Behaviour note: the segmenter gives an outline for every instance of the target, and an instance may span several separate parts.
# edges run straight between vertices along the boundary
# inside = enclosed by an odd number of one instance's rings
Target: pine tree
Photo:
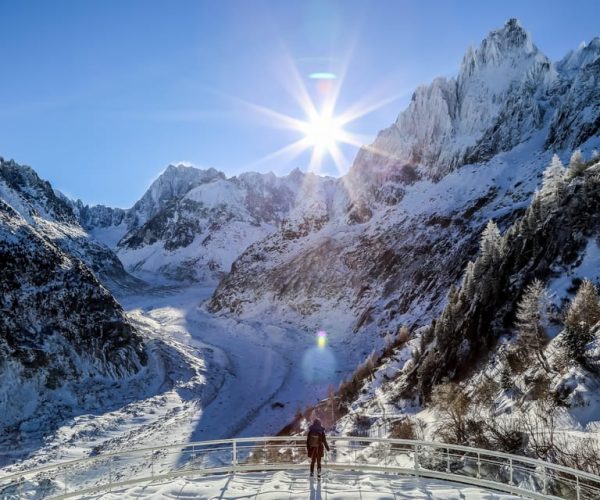
[[[542,282],[536,279],[527,287],[518,305],[516,317],[519,334],[519,344],[522,349],[532,349],[542,366],[546,369],[548,369],[547,363],[543,352],[547,339],[545,330],[550,304],[547,292]]]
[[[479,301],[485,303],[490,296],[497,293],[500,284],[499,277],[499,269],[502,264],[507,251],[507,244],[505,240],[501,235],[497,225],[491,219],[482,233],[480,244],[480,255],[474,263],[473,272],[475,285]]]
[[[490,219],[482,234],[480,242],[481,258],[483,264],[488,266],[497,264],[502,257],[502,238],[498,226]]]
[[[530,236],[534,235],[540,226],[543,219],[541,195],[537,190],[534,194],[530,205],[527,209],[522,221],[521,233],[525,236]]]
[[[566,185],[565,176],[566,171],[558,156],[555,153],[550,163],[544,172],[543,177],[543,183],[540,193],[542,200],[551,203],[558,203],[564,195]]]
[[[583,156],[579,149],[572,153],[572,155],[570,159],[569,166],[567,173],[569,178],[577,177],[585,170],[586,166]]]
[[[569,307],[565,319],[565,330],[563,337],[566,349],[569,355],[575,360],[580,362],[584,360],[586,344],[592,340],[592,329],[596,323],[600,322],[600,303],[598,291],[594,284],[588,280],[584,280]]]
[[[466,300],[472,300],[475,295],[475,264],[471,261],[469,261],[465,269],[461,290]]]

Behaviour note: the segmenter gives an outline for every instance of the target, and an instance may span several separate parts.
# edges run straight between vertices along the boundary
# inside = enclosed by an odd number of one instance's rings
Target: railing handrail
[[[305,443],[306,436],[260,436],[202,441],[198,441],[112,452],[53,464],[42,467],[17,472],[4,476],[0,476],[0,482],[5,482],[39,474],[51,470],[64,470],[82,464],[113,459],[120,456],[125,457],[158,451],[181,450],[196,447],[200,448],[222,445],[236,446],[245,443],[262,443],[266,444],[282,442]],[[404,445],[418,450],[419,447],[457,451],[477,455],[480,461],[481,455],[504,459],[534,466],[571,475],[578,480],[587,480],[598,484],[600,489],[600,476],[568,467],[528,457],[479,448],[440,442],[389,438],[349,436],[330,436],[329,441],[333,445],[339,442],[361,442],[371,444],[378,443]],[[260,468],[260,464],[255,464],[256,468]],[[460,476],[464,482],[465,476]]]
[[[261,436],[257,437],[233,438],[217,440],[198,441],[151,447],[138,448],[130,450],[112,452],[84,458],[57,463],[46,466],[18,472],[4,476],[0,476],[0,480],[4,480],[42,472],[53,469],[98,461],[117,456],[150,452],[160,450],[179,449],[197,446],[210,446],[222,444],[243,443],[252,443],[264,441],[286,442],[293,441],[300,442],[305,441],[306,436]],[[413,440],[390,438],[364,437],[354,436],[330,436],[329,439],[332,443],[338,441],[359,441],[377,443],[402,444],[413,446],[424,446],[432,448],[441,448],[462,451],[468,453],[477,453],[489,455],[499,458],[511,459],[537,466],[543,466],[587,479],[600,482],[600,477],[590,473],[545,461],[524,456],[511,454],[480,448],[433,441]]]

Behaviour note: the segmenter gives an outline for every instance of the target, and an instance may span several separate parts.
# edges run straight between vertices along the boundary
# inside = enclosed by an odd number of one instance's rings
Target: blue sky
[[[285,174],[295,167],[305,169],[309,161],[309,150],[292,160],[282,157],[269,161],[257,161],[303,136],[298,131],[277,128],[271,119],[247,106],[247,101],[302,120],[306,117],[295,99],[299,92],[289,89],[295,69],[317,105],[322,94],[309,73],[328,70],[340,75],[345,67],[336,110],[341,111],[356,104],[395,98],[386,105],[346,126],[369,142],[379,130],[391,124],[406,105],[415,87],[439,75],[454,76],[467,46],[478,43],[491,30],[502,26],[509,17],[517,17],[542,51],[555,61],[580,43],[599,35],[600,1],[349,1],[153,1],[73,0],[35,1],[0,0],[0,65],[0,155],[31,166],[60,190],[84,201],[128,208],[141,196],[150,183],[170,162],[187,161],[202,167],[212,166],[232,175],[249,169]],[[356,148],[349,145],[342,150],[349,168]],[[330,160],[323,165],[324,172],[337,172]]]

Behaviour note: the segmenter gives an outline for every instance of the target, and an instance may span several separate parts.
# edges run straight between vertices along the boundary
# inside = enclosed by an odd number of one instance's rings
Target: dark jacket
[[[309,457],[313,458],[313,456],[318,458],[323,457],[324,453],[324,447],[329,452],[329,447],[327,441],[326,442],[325,430],[323,427],[313,424],[309,429],[307,437],[307,452]],[[318,446],[314,447],[310,446],[311,435],[317,435],[319,438],[319,442]]]

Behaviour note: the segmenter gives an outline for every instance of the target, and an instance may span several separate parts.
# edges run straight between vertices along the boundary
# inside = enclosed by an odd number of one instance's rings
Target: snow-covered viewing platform
[[[494,500],[520,498],[512,495],[452,482],[381,473],[363,473],[356,471],[326,471],[321,481],[308,479],[308,471],[274,471],[264,472],[208,475],[197,478],[181,478],[114,490],[109,493],[103,493],[90,497],[99,499],[136,498],[190,498],[233,499],[258,498],[266,500],[282,500],[293,499],[326,500],[361,499],[365,500],[384,499],[432,499],[457,499],[461,498]]]
[[[600,477],[558,465],[525,457],[486,450],[442,443],[396,439],[330,436],[329,441],[331,449],[324,462],[324,473],[321,481],[309,479],[305,436],[280,436],[206,441],[101,454],[88,458],[55,464],[32,470],[4,469],[5,475],[0,478],[0,498],[65,498],[70,497],[103,498],[193,497],[198,498],[394,498],[512,498],[516,496],[542,499],[551,498],[600,499]]]

